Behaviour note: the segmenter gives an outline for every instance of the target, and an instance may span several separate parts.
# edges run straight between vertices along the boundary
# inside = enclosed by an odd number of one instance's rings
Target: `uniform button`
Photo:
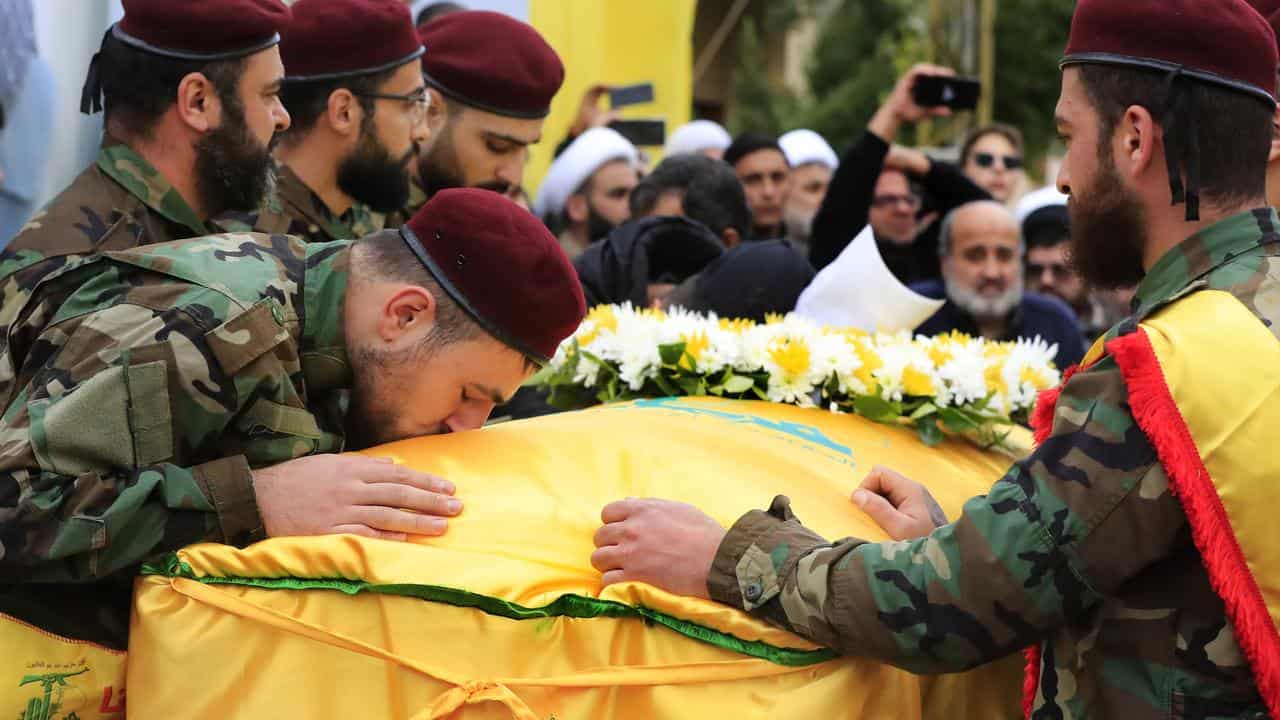
[[[754,603],[760,599],[763,593],[763,589],[761,585],[758,581],[753,581],[748,583],[745,589],[744,594],[745,599],[749,602]]]

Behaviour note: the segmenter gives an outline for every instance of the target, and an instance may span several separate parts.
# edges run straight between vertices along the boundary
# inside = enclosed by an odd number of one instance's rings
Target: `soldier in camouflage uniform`
[[[291,234],[316,242],[362,237],[384,227],[385,213],[402,210],[409,196],[411,164],[416,157],[415,147],[427,141],[426,113],[428,98],[417,60],[424,53],[407,7],[399,0],[301,0],[292,7],[293,20],[279,47],[287,73],[281,97],[293,123],[274,152],[280,162],[278,191],[263,208],[251,213],[233,212],[215,221],[220,229],[231,232],[248,231]]]
[[[431,98],[428,110],[429,141],[419,148],[414,181],[407,209],[388,218],[388,227],[394,226],[434,193],[446,188],[479,187],[505,194],[521,186],[529,147],[540,141],[551,102],[564,81],[564,68],[557,53],[532,26],[503,14],[486,11],[459,11],[437,17],[418,30],[427,51],[422,60],[422,70]]]
[[[981,665],[1037,644],[1032,718],[1215,719],[1268,717],[1259,683],[1192,536],[1192,526],[1152,440],[1138,424],[1118,360],[1106,353],[1066,381],[1035,453],[1013,465],[987,496],[969,501],[959,519],[934,529],[927,492],[891,472],[876,470],[854,500],[899,541],[878,544],[852,538],[831,542],[805,528],[780,495],[768,510],[747,513],[727,531],[695,508],[662,500],[626,500],[604,508],[593,561],[606,582],[641,581],[741,608],[849,655],[870,656],[919,673],[949,673]],[[1092,284],[1110,288],[1141,280],[1130,317],[1109,332],[1108,339],[1126,337],[1151,316],[1205,289],[1228,292],[1280,338],[1280,217],[1265,203],[1264,180],[1277,60],[1274,35],[1242,0],[1081,0],[1076,9],[1056,120],[1069,150],[1058,183],[1072,198],[1073,256]],[[1249,419],[1220,418],[1223,433]],[[1198,127],[1198,147],[1177,130]],[[1171,183],[1186,206],[1169,204]],[[1274,376],[1254,379],[1264,389],[1278,381]],[[1212,44],[1190,43],[1189,38],[1214,37]]]
[[[96,162],[30,220],[0,255],[0,315],[11,312],[41,276],[83,255],[209,234],[208,218],[230,208],[249,209],[260,205],[272,178],[268,145],[274,132],[288,127],[289,119],[277,95],[284,73],[278,49],[279,31],[289,20],[289,10],[277,0],[208,0],[192,7],[167,0],[124,0],[125,17],[108,31],[88,73],[82,108],[87,113],[101,108],[100,93],[106,100],[106,137]],[[202,30],[197,36],[184,31],[197,24]],[[58,262],[41,263],[50,256]]]
[[[0,390],[5,402],[0,424],[0,612],[62,635],[123,648],[126,641],[131,581],[140,563],[193,542],[210,541],[244,545],[267,536],[353,533],[388,539],[441,532],[460,507],[448,482],[372,459],[334,455],[402,438],[477,428],[577,326],[586,310],[575,272],[546,228],[507,200],[484,190],[455,190],[439,194],[401,231],[383,231],[360,240],[310,244],[285,235],[228,234],[102,254],[53,272],[18,310],[0,358]]]

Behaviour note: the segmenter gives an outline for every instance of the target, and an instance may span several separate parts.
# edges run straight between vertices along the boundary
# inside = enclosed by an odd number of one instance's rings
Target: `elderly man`
[[[285,71],[277,46],[291,13],[279,0],[209,0],[194,5],[164,0],[124,0],[124,18],[109,30],[90,68],[84,89],[82,110],[87,113],[106,107],[105,139],[96,162],[77,177],[16,236],[0,258],[4,305],[9,307],[56,265],[39,262],[50,255],[67,261],[94,251],[122,249],[207,234],[209,220],[228,210],[252,210],[262,203],[274,178],[269,147],[273,135],[288,128],[290,119],[278,96]]]
[[[887,544],[848,538],[831,542],[804,528],[781,496],[767,512],[748,512],[729,531],[688,505],[650,500],[620,502],[605,508],[594,561],[606,582],[644,582],[742,607],[824,645],[922,672],[944,673],[975,667],[1032,646],[1024,701],[1030,718],[1280,718],[1280,609],[1276,608],[1280,557],[1273,502],[1280,458],[1273,450],[1280,417],[1280,251],[1277,212],[1266,204],[1266,162],[1277,88],[1277,36],[1244,0],[1081,0],[1075,9],[1055,119],[1067,148],[1057,186],[1071,197],[1073,258],[1087,281],[1103,288],[1139,282],[1131,317],[1114,327],[1082,366],[1036,408],[1038,447],[984,495],[968,502],[960,519],[935,529],[924,494],[884,471],[873,472],[857,504],[879,519],[904,514],[922,521]]]
[[[492,192],[462,189],[440,193],[400,231],[382,231],[359,240],[309,244],[285,235],[231,234],[99,255],[44,282],[18,311],[7,348],[0,472],[0,613],[75,639],[123,647],[127,638],[130,592],[139,564],[191,543],[209,541],[243,546],[266,537],[350,533],[385,539],[442,533],[461,507],[449,483],[376,460],[338,454],[399,439],[478,428],[576,328],[586,311],[574,271],[548,231],[533,216]]]
[[[788,132],[779,138],[779,143],[792,169],[792,187],[784,211],[784,220],[787,230],[786,238],[795,249],[807,258],[814,219],[826,196],[832,177],[839,164],[839,160],[834,150],[821,135],[811,130],[800,129]]]
[[[384,214],[402,209],[409,199],[411,162],[417,157],[414,148],[427,140],[425,117],[428,99],[417,60],[424,54],[410,12],[399,0],[300,0],[293,7],[293,20],[279,47],[287,70],[281,95],[293,126],[282,135],[275,154],[280,163],[277,193],[264,208],[252,213],[232,213],[217,222],[221,230],[294,234],[315,242],[361,237],[382,228]]]
[[[931,336],[957,331],[994,340],[1030,339],[1038,336],[1057,346],[1057,365],[1062,368],[1075,364],[1083,357],[1085,349],[1072,312],[1061,300],[1024,292],[1023,271],[1024,245],[1016,218],[996,201],[980,201],[961,206],[947,215],[940,226],[939,243],[943,282],[930,281],[913,285],[912,289],[929,297],[948,300],[946,304],[933,316],[916,329],[917,333]]]
[[[735,171],[744,187],[753,217],[753,229],[749,240],[761,240],[780,239],[786,235],[783,213],[792,187],[792,173],[785,154],[775,138],[746,132],[737,138],[724,154],[724,159]]]
[[[620,134],[609,128],[601,127],[588,130],[574,140],[550,167],[534,206],[534,212],[552,227],[559,229],[561,246],[571,258],[575,258],[630,217],[629,197],[639,181],[637,167],[639,160],[636,148]]]

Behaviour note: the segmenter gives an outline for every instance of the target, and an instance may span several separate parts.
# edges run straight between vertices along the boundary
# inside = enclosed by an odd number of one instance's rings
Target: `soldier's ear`
[[[328,99],[326,117],[328,125],[338,134],[344,136],[358,135],[363,114],[359,101],[348,88],[338,88],[331,93]]]
[[[406,284],[395,287],[386,297],[378,324],[378,334],[384,342],[393,343],[400,341],[416,341],[421,338],[433,327],[436,320],[437,299],[429,289],[417,285]]]
[[[182,123],[197,133],[203,134],[219,126],[222,118],[222,104],[216,88],[206,75],[195,71],[183,77],[179,83],[175,101],[175,110]]]

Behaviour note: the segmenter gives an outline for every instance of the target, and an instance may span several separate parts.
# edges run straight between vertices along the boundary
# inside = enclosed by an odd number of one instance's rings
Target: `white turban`
[[[816,132],[806,129],[797,129],[789,132],[781,136],[778,141],[791,167],[796,168],[809,164],[822,164],[833,170],[839,166],[839,159],[835,151],[825,139]]]
[[[1060,192],[1053,186],[1048,186],[1029,193],[1022,197],[1017,206],[1015,214],[1019,225],[1023,224],[1029,216],[1039,210],[1052,206],[1067,206],[1068,196]]]
[[[639,161],[637,149],[619,133],[607,127],[596,127],[588,130],[575,139],[551,165],[541,187],[533,208],[535,214],[542,217],[561,212],[569,198],[598,170],[607,163],[618,160],[625,160],[634,167]]]
[[[732,143],[732,138],[721,125],[709,120],[696,120],[682,126],[673,132],[668,139],[664,149],[664,157],[686,154],[695,154],[711,149],[723,151]]]

